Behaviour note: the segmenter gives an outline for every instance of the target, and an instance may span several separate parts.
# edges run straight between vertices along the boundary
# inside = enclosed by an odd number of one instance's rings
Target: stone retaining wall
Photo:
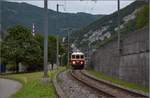
[[[129,33],[122,41],[121,46],[122,52],[121,50],[120,56],[117,48],[117,40],[115,40],[103,46],[93,53],[92,58],[92,63],[94,67],[95,70],[100,71],[108,75],[118,77],[121,79],[131,82],[137,83],[141,84],[145,86],[148,86],[149,82],[149,28],[147,27],[144,28],[139,30],[138,31]]]

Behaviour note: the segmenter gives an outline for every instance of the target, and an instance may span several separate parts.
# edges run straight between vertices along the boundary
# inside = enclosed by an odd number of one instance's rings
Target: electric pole
[[[68,50],[67,57],[68,55],[67,67],[69,67],[69,49],[70,51],[69,46],[69,29],[67,33],[68,35]]]
[[[57,47],[57,51],[56,58],[57,68],[59,65],[59,39],[58,30],[57,32],[57,43],[56,41]],[[58,13],[59,11],[59,4],[57,4],[57,14],[60,14]],[[58,22],[58,21],[57,20],[57,22]]]
[[[48,62],[47,64],[48,60],[48,0],[44,0],[44,76],[45,78],[48,77],[48,64],[47,66]]]
[[[59,33],[58,35],[59,29],[57,32],[57,40],[56,45],[57,43],[57,48],[56,61],[58,67],[60,65],[59,56]],[[59,10],[59,6],[64,6],[62,5],[58,4],[56,5],[57,7],[57,13],[59,16],[59,12],[58,14]],[[56,22],[58,22],[57,20]]]
[[[70,51],[69,43],[70,45],[69,38],[69,33],[71,29],[72,31],[72,28],[65,28],[61,30],[66,31],[67,31],[67,67],[69,67],[69,49]]]
[[[120,0],[118,0],[118,49],[120,55]]]
[[[91,54],[91,43],[88,43],[88,66],[90,66],[90,62],[91,56],[90,58]]]
[[[73,31],[73,28],[64,28],[63,30],[67,31],[67,38],[68,36],[67,41],[67,49],[68,47],[67,52],[68,50],[67,55],[67,67],[69,67],[69,60],[70,62],[69,55],[70,47],[70,43],[69,38],[70,40],[70,34],[69,34],[72,29]]]

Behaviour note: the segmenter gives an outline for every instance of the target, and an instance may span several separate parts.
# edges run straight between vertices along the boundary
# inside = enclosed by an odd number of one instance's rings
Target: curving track
[[[127,90],[113,85],[106,83],[106,82],[95,79],[89,76],[88,76],[81,71],[79,70],[74,70],[69,72],[71,73],[71,74],[74,78],[90,87],[94,89],[93,90],[99,91],[99,93],[101,93],[106,96],[113,98],[149,98],[148,96],[138,93]]]
[[[71,75],[68,71],[63,71],[65,72],[60,73],[57,78],[58,83],[61,89],[65,95],[66,96],[62,98],[109,98],[107,95],[107,97],[103,96],[104,95],[100,93],[96,91],[95,91],[91,88],[80,82],[73,77]],[[61,83],[60,81],[61,79]],[[61,98],[63,97],[59,97]]]

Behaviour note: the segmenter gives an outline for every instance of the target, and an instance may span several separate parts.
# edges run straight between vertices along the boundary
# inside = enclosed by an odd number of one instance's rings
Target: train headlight
[[[74,61],[72,61],[72,64],[76,64],[76,62]]]
[[[80,64],[83,64],[83,61],[81,61]]]

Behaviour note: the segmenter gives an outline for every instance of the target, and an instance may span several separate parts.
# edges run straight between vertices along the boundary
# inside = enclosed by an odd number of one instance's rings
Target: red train
[[[84,69],[85,63],[85,57],[84,53],[80,52],[73,52],[71,55],[70,63],[73,69],[77,69],[81,70]]]

